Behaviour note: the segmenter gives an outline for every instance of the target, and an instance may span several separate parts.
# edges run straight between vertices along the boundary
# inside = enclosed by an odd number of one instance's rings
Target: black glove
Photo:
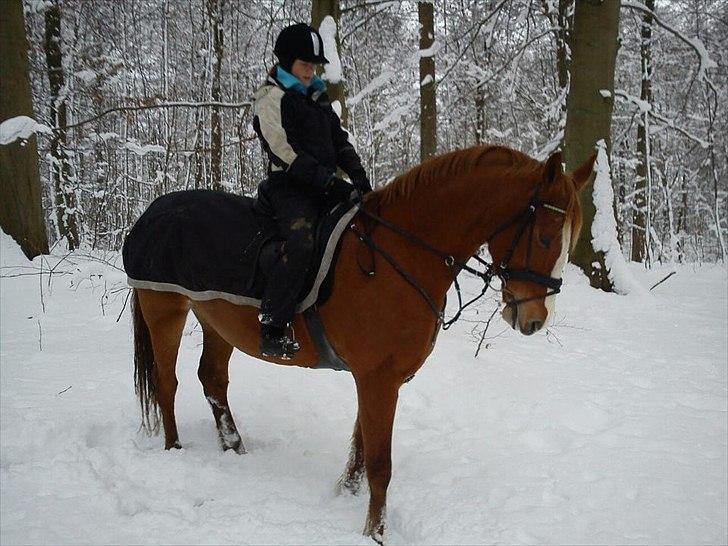
[[[332,176],[329,180],[326,187],[326,193],[334,202],[351,203],[352,201],[352,195],[355,189],[350,183],[336,176]]]
[[[372,187],[370,182],[368,178],[365,173],[358,173],[352,177],[352,183],[362,195],[364,195],[372,191]]]

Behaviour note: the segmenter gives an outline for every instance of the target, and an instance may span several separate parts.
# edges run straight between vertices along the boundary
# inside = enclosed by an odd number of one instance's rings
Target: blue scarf
[[[326,86],[323,80],[315,74],[309,86],[305,86],[299,79],[278,65],[277,67],[276,78],[285,89],[293,89],[308,97],[309,90],[323,92],[326,90]]]

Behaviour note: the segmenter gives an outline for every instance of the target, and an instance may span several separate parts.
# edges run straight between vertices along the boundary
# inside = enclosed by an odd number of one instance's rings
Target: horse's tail
[[[139,399],[142,416],[141,429],[145,430],[149,435],[158,433],[160,425],[159,408],[155,393],[155,385],[153,377],[154,363],[153,351],[149,329],[142,314],[137,290],[133,289],[131,308],[133,316],[134,344],[135,391]]]

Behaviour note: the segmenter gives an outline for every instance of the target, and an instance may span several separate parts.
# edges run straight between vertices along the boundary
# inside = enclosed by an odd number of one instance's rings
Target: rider
[[[258,191],[272,208],[281,236],[285,239],[281,258],[269,275],[260,308],[261,335],[260,352],[266,356],[291,357],[299,348],[288,327],[293,317],[298,296],[311,263],[314,246],[315,225],[328,192],[344,201],[352,194],[352,186],[334,175],[338,166],[349,175],[356,190],[362,194],[371,191],[371,186],[359,157],[331,106],[324,82],[315,74],[316,66],[329,62],[324,55],[322,38],[315,29],[303,22],[283,28],[277,39],[273,51],[279,61],[270,72],[266,83],[256,92],[254,106],[254,128],[269,159],[268,178],[260,184]]]

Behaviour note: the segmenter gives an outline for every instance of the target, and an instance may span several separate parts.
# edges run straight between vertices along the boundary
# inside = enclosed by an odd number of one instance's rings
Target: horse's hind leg
[[[153,380],[156,401],[161,412],[165,435],[165,449],[180,448],[174,409],[174,403],[178,382],[176,376],[176,362],[181,338],[189,308],[189,302],[184,296],[167,292],[158,292],[147,290],[139,290],[139,301],[144,318],[149,330],[154,356]]]
[[[346,467],[338,483],[338,488],[339,492],[346,490],[355,495],[359,493],[363,477],[365,473],[364,464],[364,457],[362,433],[358,417],[357,416],[352,437],[349,459]]]
[[[231,449],[240,454],[245,453],[245,449],[237,429],[228,404],[227,392],[229,379],[228,371],[229,361],[233,348],[211,327],[201,322],[203,333],[203,350],[198,370],[198,376],[203,386],[204,393],[212,409],[223,450]]]

